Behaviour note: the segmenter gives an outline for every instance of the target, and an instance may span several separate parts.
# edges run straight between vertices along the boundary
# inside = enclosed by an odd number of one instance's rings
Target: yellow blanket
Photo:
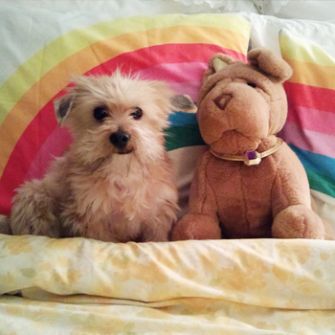
[[[335,334],[335,242],[331,241],[262,239],[258,240],[233,240],[114,244],[80,238],[55,240],[44,237],[0,235],[0,334],[63,334],[177,334]],[[14,291],[23,296],[13,296]]]

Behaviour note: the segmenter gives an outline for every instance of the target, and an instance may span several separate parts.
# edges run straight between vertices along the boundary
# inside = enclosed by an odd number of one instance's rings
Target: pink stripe
[[[42,177],[52,161],[57,157],[61,156],[72,141],[72,138],[67,128],[62,127],[57,127],[51,132],[49,136],[40,148],[36,154],[29,167],[27,174],[25,178],[30,180],[36,178],[38,179]]]
[[[180,94],[185,94],[189,95],[192,99],[192,100],[196,102],[199,92],[199,87],[197,82],[186,82],[182,83],[170,83],[170,85],[174,91],[179,93]]]
[[[176,93],[181,94],[186,94],[191,95],[192,99],[196,100],[200,89],[201,81],[203,73],[207,67],[207,62],[201,62],[189,62],[169,63],[161,64],[144,69],[138,72],[142,78],[163,80],[169,82],[170,86],[174,89]]]
[[[312,130],[305,129],[301,129],[298,124],[288,121],[285,126],[282,132],[281,131],[281,136],[289,143],[293,144],[302,149],[310,151],[315,153],[324,155],[332,157],[335,157],[335,133],[332,135],[320,133]]]
[[[309,108],[301,106],[294,106],[289,103],[289,107],[288,120],[290,122],[296,123],[300,128],[314,131],[326,134],[335,134],[335,113],[328,112],[324,111],[321,111],[317,109]]]

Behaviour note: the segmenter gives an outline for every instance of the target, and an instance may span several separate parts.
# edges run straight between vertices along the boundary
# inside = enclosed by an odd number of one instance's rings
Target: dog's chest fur
[[[65,225],[72,228],[74,233],[101,240],[114,241],[119,241],[135,239],[141,234],[141,230],[146,221],[155,216],[163,200],[162,187],[156,175],[151,173],[148,167],[144,166],[130,156],[117,156],[100,170],[98,170],[89,175],[86,170],[83,174],[78,171],[69,175],[68,180],[68,184],[70,188],[70,198],[68,204],[64,209],[64,218],[72,218],[72,222],[67,222]]]

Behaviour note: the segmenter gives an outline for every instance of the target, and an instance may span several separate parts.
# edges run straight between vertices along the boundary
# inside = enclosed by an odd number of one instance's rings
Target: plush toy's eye
[[[142,118],[141,117],[143,116],[143,111],[140,107],[136,107],[134,111],[130,114],[134,120],[138,120]]]
[[[256,88],[257,86],[255,83],[251,82],[247,82],[247,85],[251,87]]]
[[[105,106],[98,106],[93,110],[93,114],[94,118],[98,121],[103,121],[108,115],[107,107]]]

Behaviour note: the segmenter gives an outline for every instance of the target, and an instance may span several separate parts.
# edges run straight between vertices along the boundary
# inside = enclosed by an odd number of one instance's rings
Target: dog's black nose
[[[110,135],[110,141],[116,148],[120,149],[124,149],[129,141],[131,136],[130,134],[120,130],[116,132],[115,132]]]

